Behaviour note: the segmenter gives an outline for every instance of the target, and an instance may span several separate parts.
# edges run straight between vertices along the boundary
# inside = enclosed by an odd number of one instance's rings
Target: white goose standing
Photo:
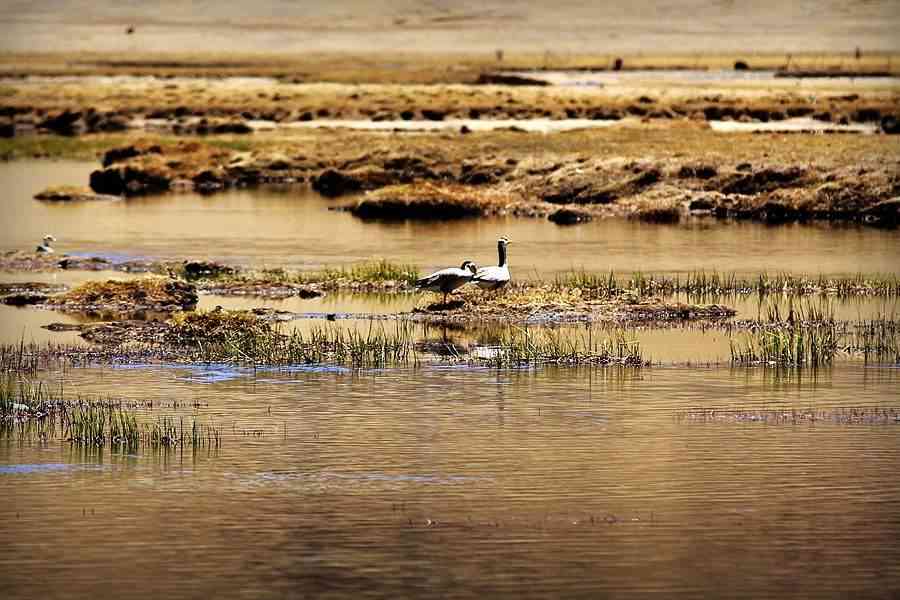
[[[510,274],[507,261],[507,247],[510,242],[506,237],[501,237],[498,241],[498,266],[483,267],[477,271],[472,279],[480,288],[485,289],[496,290],[505,286],[510,280]]]
[[[49,234],[48,234],[43,237],[42,243],[36,247],[35,252],[40,253],[53,253],[54,249],[52,248],[51,243],[56,241],[55,237]]]
[[[437,271],[423,278],[417,280],[415,285],[416,289],[431,291],[443,294],[443,304],[446,304],[448,294],[465,284],[471,281],[476,272],[477,268],[476,264],[470,261],[466,261],[458,268],[448,268]]]

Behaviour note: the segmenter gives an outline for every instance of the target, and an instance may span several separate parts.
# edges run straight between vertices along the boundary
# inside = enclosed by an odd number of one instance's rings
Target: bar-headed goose
[[[41,244],[36,247],[35,252],[40,253],[52,253],[55,251],[51,246],[51,242],[55,242],[56,238],[49,234],[44,236]]]
[[[447,295],[463,285],[471,281],[477,270],[477,266],[472,261],[466,261],[458,268],[448,268],[437,271],[427,276],[416,281],[415,288],[422,290],[431,291],[443,294],[443,303],[446,304],[447,300]]]
[[[507,262],[507,247],[510,242],[506,237],[501,237],[498,241],[498,266],[483,267],[477,271],[472,279],[480,288],[494,290],[499,289],[506,285],[510,280],[510,274]]]

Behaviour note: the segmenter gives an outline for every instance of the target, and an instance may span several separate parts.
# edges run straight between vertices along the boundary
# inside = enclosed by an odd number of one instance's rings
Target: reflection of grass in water
[[[809,277],[800,275],[760,273],[757,277],[740,277],[734,274],[701,271],[689,273],[683,276],[668,276],[638,273],[627,277],[617,276],[613,273],[605,274],[591,273],[583,270],[566,273],[557,277],[555,284],[561,287],[575,287],[590,291],[600,296],[610,296],[626,291],[634,291],[641,295],[682,293],[699,296],[743,295],[755,294],[762,295],[780,294],[790,296],[825,295],[842,297],[861,296],[893,297],[900,296],[900,277],[895,275],[871,276],[860,274],[848,277]]]
[[[194,418],[187,425],[183,417],[178,420],[169,416],[160,416],[155,421],[139,423],[136,412],[125,407],[122,403],[109,400],[66,400],[61,389],[56,390],[40,384],[34,385],[25,380],[17,381],[8,376],[0,379],[0,438],[24,440],[39,440],[62,439],[77,446],[92,447],[119,447],[128,450],[185,447],[218,447],[221,443],[220,432],[215,426],[200,423]]]

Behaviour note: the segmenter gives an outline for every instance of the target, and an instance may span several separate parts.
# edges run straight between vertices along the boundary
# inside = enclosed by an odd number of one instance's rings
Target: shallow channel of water
[[[82,394],[155,401],[143,418],[174,414],[218,423],[226,438],[218,450],[154,452],[77,451],[64,442],[0,442],[0,492],[13,502],[0,503],[0,570],[9,597],[97,597],[115,589],[134,597],[243,595],[261,598],[291,595],[436,598],[497,597],[643,597],[656,591],[670,597],[867,597],[883,595],[900,577],[900,488],[896,476],[900,423],[877,416],[897,407],[898,369],[852,367],[781,377],[763,370],[691,369],[498,371],[442,367],[355,372],[330,371],[256,372],[220,368],[155,366],[120,369],[73,369],[47,378]],[[813,408],[821,417],[815,421],[780,421],[770,415]],[[849,406],[874,417],[854,423],[840,422]]]
[[[0,164],[0,184],[6,192],[0,202],[0,221],[4,222],[0,250],[32,249],[45,233],[56,235],[58,252],[104,255],[114,259],[206,257],[259,266],[310,268],[341,265],[378,257],[416,265],[422,272],[471,259],[480,264],[496,264],[496,239],[503,234],[511,238],[510,263],[514,276],[551,278],[558,272],[581,268],[595,272],[675,273],[697,270],[751,273],[764,271],[814,274],[900,273],[900,237],[896,232],[856,226],[795,225],[768,226],[754,223],[727,223],[705,220],[683,225],[646,224],[620,219],[606,219],[574,227],[559,227],[543,220],[510,217],[434,223],[411,222],[367,222],[328,208],[351,202],[352,198],[329,201],[301,186],[285,189],[234,190],[210,196],[182,194],[83,204],[49,204],[31,199],[34,194],[53,184],[86,184],[95,164],[76,162],[20,161]]]

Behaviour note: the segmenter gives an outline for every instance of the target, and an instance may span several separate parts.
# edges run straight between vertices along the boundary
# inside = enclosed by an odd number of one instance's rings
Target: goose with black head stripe
[[[415,288],[422,290],[432,291],[443,294],[443,304],[447,304],[447,295],[472,280],[473,277],[477,270],[476,264],[470,261],[466,261],[458,268],[448,268],[437,271],[427,276],[416,281]]]
[[[498,266],[483,267],[476,272],[472,279],[481,289],[498,290],[510,282],[510,272],[508,267],[507,254],[507,247],[511,242],[505,237],[501,237],[498,241]]]
[[[51,243],[56,241],[56,238],[52,235],[48,234],[43,237],[41,244],[36,247],[35,252],[39,253],[44,254],[54,253],[54,249],[52,248]]]

